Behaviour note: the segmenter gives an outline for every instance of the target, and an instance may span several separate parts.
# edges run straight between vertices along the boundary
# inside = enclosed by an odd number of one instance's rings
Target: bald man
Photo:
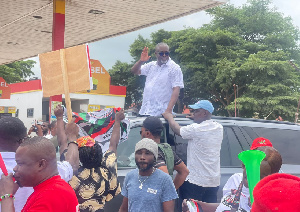
[[[15,158],[16,151],[22,142],[26,139],[27,135],[27,131],[25,126],[23,122],[19,119],[14,117],[4,117],[0,119],[0,152],[9,173],[13,173],[13,169],[16,165]],[[77,146],[73,147],[73,143],[69,146],[68,157],[65,161],[61,162],[57,162],[58,171],[62,179],[63,179],[67,182],[72,178],[73,172],[77,172],[79,161],[78,150]],[[20,212],[24,206],[28,198],[32,194],[33,190],[32,187],[24,187],[18,189],[15,195],[16,200],[14,201],[15,211]],[[73,128],[67,127],[69,129],[66,141],[72,141],[77,139],[78,128]],[[1,178],[2,172],[0,169],[0,180]],[[2,211],[0,206],[0,212]],[[68,145],[66,144],[60,144],[63,145]]]
[[[4,197],[1,202],[1,210],[7,212],[14,212],[15,210],[12,196],[18,187],[33,187],[34,191],[28,199],[21,212],[34,211],[72,212],[79,211],[78,202],[74,191],[58,174],[56,158],[56,151],[54,145],[47,139],[43,137],[35,137],[26,140],[17,148],[15,157],[17,164],[14,169],[14,176],[17,183],[13,183],[13,176],[11,173],[7,176],[2,175],[0,182],[0,196]],[[71,143],[70,147],[77,148],[76,144]],[[75,126],[71,126],[75,130],[76,132]]]
[[[148,55],[148,47],[144,48],[141,54],[140,60],[136,62],[134,66],[132,67],[131,72],[136,75],[146,75],[146,80],[144,89],[142,105],[139,114],[142,115],[160,116],[162,113],[167,112],[172,113],[175,104],[179,96],[180,89],[184,87],[183,78],[182,72],[180,66],[173,61],[169,56],[170,52],[169,47],[166,43],[158,43],[155,48],[155,55],[157,60],[144,64],[146,62],[152,57]]]

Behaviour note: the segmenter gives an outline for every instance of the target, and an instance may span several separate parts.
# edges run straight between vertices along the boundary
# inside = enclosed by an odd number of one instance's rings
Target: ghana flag
[[[80,136],[85,136],[89,135],[97,141],[102,148],[102,151],[105,152],[109,147],[109,143],[112,133],[113,128],[115,121],[115,116],[116,112],[120,110],[120,108],[108,108],[97,111],[85,113],[77,113],[73,112],[73,118],[76,118],[75,122],[79,127],[80,130],[79,133]],[[129,119],[125,119],[121,121],[121,132],[120,139],[119,143],[126,141],[128,137],[130,129],[130,123]]]

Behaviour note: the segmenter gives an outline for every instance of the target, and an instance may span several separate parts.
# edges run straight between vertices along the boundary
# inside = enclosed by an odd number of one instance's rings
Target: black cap
[[[163,131],[163,126],[162,122],[158,117],[150,116],[146,118],[143,123],[143,127],[149,131],[150,131],[153,136],[160,136],[162,131]]]

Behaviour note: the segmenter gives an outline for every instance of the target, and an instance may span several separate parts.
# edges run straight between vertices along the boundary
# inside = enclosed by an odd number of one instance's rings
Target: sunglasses
[[[170,52],[161,52],[157,53],[161,56],[165,56],[163,55],[169,56]]]

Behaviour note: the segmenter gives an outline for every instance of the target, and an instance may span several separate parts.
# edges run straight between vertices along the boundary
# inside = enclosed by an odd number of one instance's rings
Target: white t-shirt
[[[168,62],[159,66],[155,60],[149,63],[145,64],[141,67],[141,74],[146,76],[145,88],[144,89],[142,106],[139,113],[142,115],[147,115],[156,116],[160,115],[165,112],[168,106],[174,87],[178,87],[183,88],[184,86],[183,81],[183,77],[181,69],[176,63],[169,58]]]
[[[183,139],[189,139],[188,143],[187,152],[187,167],[190,172],[186,179],[188,181],[199,186],[206,187],[216,187],[220,185],[220,153],[221,145],[223,138],[223,126],[215,121],[210,120],[206,120],[199,124],[195,123],[180,128],[180,134]]]
[[[216,210],[216,212],[220,212],[229,211],[231,210],[232,206],[231,206],[233,202],[235,197],[235,193],[236,193],[242,181],[242,178],[243,174],[241,173],[236,173],[229,178],[223,189],[223,196],[220,204]],[[242,191],[240,197],[238,211],[243,212],[250,212],[251,208],[249,189],[247,188],[243,185],[242,187]]]
[[[50,139],[53,138],[52,134],[48,133],[50,134],[48,134],[42,137],[48,138],[46,139]]]
[[[17,212],[21,212],[21,211],[27,200],[27,199],[33,192],[34,191],[32,187],[22,187],[17,190],[17,191],[15,195],[14,206],[15,204],[15,211]],[[69,162],[65,161],[61,162],[57,162],[58,172],[62,179],[63,179],[67,182],[71,179],[73,175],[73,171],[72,167]],[[8,173],[13,173],[13,169],[16,165],[15,158],[15,152],[1,152],[2,157],[6,166]],[[1,180],[2,171],[0,168],[0,178]],[[0,212],[1,212],[1,205],[0,207]]]

